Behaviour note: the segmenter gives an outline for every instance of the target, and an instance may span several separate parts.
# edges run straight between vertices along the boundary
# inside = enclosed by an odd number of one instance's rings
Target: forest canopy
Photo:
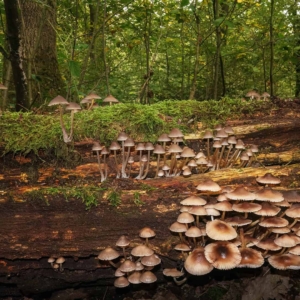
[[[47,104],[50,100],[59,94],[71,101],[78,102],[87,94],[94,92],[104,97],[111,94],[124,103],[135,103],[150,104],[158,101],[175,99],[218,100],[223,97],[242,98],[250,90],[286,98],[300,96],[300,3],[296,0],[180,0],[74,0],[70,1],[44,0],[22,0],[18,1],[4,0],[0,5],[1,12],[0,43],[0,69],[2,81],[7,90],[0,91],[1,109],[27,110]]]

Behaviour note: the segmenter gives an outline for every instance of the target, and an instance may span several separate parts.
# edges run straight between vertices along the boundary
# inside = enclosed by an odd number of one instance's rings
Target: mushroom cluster
[[[131,249],[129,256],[126,250],[130,245],[130,241],[127,236],[123,235],[116,241],[116,246],[123,249],[121,254],[110,246],[101,251],[97,258],[102,262],[106,261],[115,268],[115,277],[117,277],[113,285],[118,288],[124,288],[130,285],[130,283],[135,285],[142,283],[149,284],[157,281],[157,278],[152,271],[157,266],[161,264],[161,260],[149,246],[149,239],[155,237],[155,232],[149,227],[144,227],[139,233],[140,238],[144,239],[146,243],[137,245]]]
[[[62,266],[62,265],[65,261],[65,258],[61,256],[56,259],[56,258],[52,256],[48,258],[48,263],[50,263],[52,268],[56,271],[58,271],[63,272],[64,270]]]
[[[65,143],[69,143],[72,142],[73,138],[74,122],[74,114],[79,111],[81,110],[81,106],[77,103],[73,102],[69,102],[63,97],[59,95],[53,99],[49,102],[48,106],[56,106],[56,104],[59,108],[60,116],[60,123],[63,135],[63,139]],[[94,102],[96,98],[97,99],[101,99],[101,97],[94,93],[91,93],[88,95],[83,99],[82,99],[80,103],[84,105],[86,104],[88,109],[94,108],[98,105]],[[63,119],[63,114],[64,110],[69,111],[71,111],[70,122],[70,132],[68,133],[65,127]],[[113,103],[118,103],[119,101],[111,95],[109,95],[102,101],[105,103],[109,103],[110,105]],[[0,88],[1,90],[1,85]]]
[[[264,176],[260,176],[256,180],[260,187],[256,191],[251,191],[241,185],[235,188],[227,187],[222,188],[212,180],[203,181],[196,187],[200,194],[193,195],[181,201],[181,208],[177,220],[169,228],[172,233],[179,235],[179,242],[173,249],[180,251],[180,255],[184,261],[185,270],[191,275],[203,275],[211,272],[214,268],[224,270],[243,267],[252,268],[259,268],[267,260],[272,267],[282,270],[291,269],[300,269],[300,221],[300,195],[294,191],[280,191],[274,187],[280,184],[280,179],[267,172]]]
[[[107,178],[107,158],[109,154],[114,159],[116,178],[129,178],[132,170],[132,165],[136,159],[139,165],[139,170],[136,179],[144,179],[148,176],[151,164],[152,156],[156,156],[156,168],[154,177],[168,177],[181,175],[185,176],[189,176],[193,173],[204,173],[213,170],[237,166],[239,168],[251,166],[258,149],[257,145],[251,145],[247,148],[241,139],[237,139],[233,134],[234,133],[231,127],[227,127],[217,126],[214,131],[208,130],[204,133],[202,146],[204,150],[197,153],[192,149],[183,145],[184,141],[184,134],[177,128],[172,129],[170,133],[165,133],[159,136],[155,145],[150,142],[144,143],[140,142],[136,144],[125,132],[121,132],[108,148],[98,142],[94,143],[92,150],[97,153],[98,163],[102,182]],[[101,158],[103,158],[103,162],[101,164]]]

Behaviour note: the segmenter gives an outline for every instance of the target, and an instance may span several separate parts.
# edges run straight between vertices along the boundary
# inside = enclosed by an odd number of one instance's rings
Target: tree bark
[[[38,2],[31,0],[20,0],[21,15],[20,16],[21,20],[22,54],[27,75],[29,102],[30,105],[41,105],[45,99],[50,98],[50,99],[61,93],[63,87],[63,83],[60,75],[57,58],[56,47],[56,0],[47,0],[44,5]]]
[[[270,18],[269,23],[270,41],[270,67],[269,71],[270,81],[270,95],[273,96],[274,96],[274,80],[273,76],[274,62],[274,42],[273,25],[274,11],[275,1],[273,0],[271,0],[270,5]]]
[[[11,63],[16,94],[16,101],[15,105],[16,111],[19,111],[29,109],[29,104],[27,94],[27,81],[23,58],[22,57],[22,49],[20,35],[21,37],[21,28],[20,17],[18,12],[18,8],[17,1],[5,0],[4,2],[5,8],[7,28],[7,38],[9,45],[10,50],[9,56]]]

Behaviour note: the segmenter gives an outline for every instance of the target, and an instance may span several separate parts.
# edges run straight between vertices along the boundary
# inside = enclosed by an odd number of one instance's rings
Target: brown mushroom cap
[[[141,273],[137,271],[134,272],[128,276],[128,281],[133,284],[139,284],[141,283],[140,278],[141,277]]]
[[[283,196],[285,200],[286,200],[290,203],[300,203],[300,196],[299,191],[294,190],[291,190],[287,191],[282,191]]]
[[[226,196],[229,199],[233,200],[237,200],[250,201],[255,200],[255,194],[248,191],[246,188],[242,187],[237,187],[236,189],[231,192],[227,193]]]
[[[263,227],[284,227],[288,226],[289,223],[288,220],[285,219],[280,217],[272,217],[268,218],[265,218],[263,221],[259,222],[259,225]]]
[[[111,95],[109,95],[105,98],[104,98],[103,102],[110,103],[119,103],[119,102],[116,98]]]
[[[269,187],[266,187],[262,189],[255,193],[256,197],[256,200],[262,201],[279,202],[283,201],[284,199],[283,195],[281,192],[274,190],[273,189]]]
[[[194,206],[201,206],[206,204],[207,202],[206,200],[200,197],[193,195],[191,196],[187,198],[186,198],[180,202],[181,205]]]
[[[140,281],[143,283],[149,284],[154,282],[157,281],[157,277],[150,271],[145,271],[140,277]]]
[[[266,185],[276,185],[281,183],[281,180],[278,178],[274,176],[270,173],[267,173],[263,176],[257,177],[256,180],[258,183]]]
[[[249,213],[250,212],[254,212],[258,211],[263,207],[259,204],[255,203],[242,202],[244,203],[233,204],[232,209],[237,212],[245,212]]]
[[[114,286],[117,288],[124,288],[128,286],[129,286],[130,283],[129,282],[126,277],[122,276],[123,277],[118,277],[114,282]]]
[[[280,270],[292,269],[296,270],[300,269],[300,258],[298,255],[288,254],[284,254],[282,255],[273,255],[268,258],[268,261],[272,267],[273,267]]]
[[[295,218],[295,219],[300,218],[300,204],[293,204],[290,208],[286,209],[285,213],[288,217]]]
[[[191,226],[185,233],[185,234],[187,237],[191,237],[195,238],[199,237],[203,235],[203,232],[199,228],[195,226]]]
[[[213,267],[211,263],[209,263],[204,254],[204,248],[200,247],[195,249],[194,249],[187,258],[184,264],[184,266],[187,272],[193,275],[199,276],[200,275],[204,275],[210,273],[213,269]]]
[[[274,242],[277,245],[281,247],[293,247],[297,245],[300,241],[299,242],[299,237],[293,234],[282,234],[282,235],[275,239]]]
[[[126,260],[121,264],[119,268],[121,272],[126,273],[128,273],[136,270],[136,266],[134,262],[130,260],[126,259],[128,260]]]
[[[181,223],[186,224],[194,222],[195,219],[194,219],[193,215],[187,212],[183,212],[178,216],[177,221],[177,222]]]
[[[187,229],[185,225],[181,223],[177,222],[174,222],[169,228],[170,231],[175,232],[185,232]]]
[[[261,253],[261,252],[258,251],[250,248],[243,248],[241,249],[240,250],[241,256],[242,258],[240,264],[236,267],[240,268],[244,267],[251,268],[257,268],[261,267],[264,263],[264,259]]]
[[[139,236],[142,238],[150,238],[155,236],[156,235],[154,231],[155,230],[153,230],[149,227],[145,227],[141,229],[139,233]]]
[[[153,254],[154,252],[154,251],[145,245],[139,245],[135,247],[131,250],[131,254],[134,256],[138,257],[149,256]]]
[[[185,137],[184,136],[184,135],[179,128],[173,128],[169,134],[167,135],[171,138]]]
[[[175,244],[174,250],[181,251],[191,251],[191,247],[188,245],[184,243],[180,243],[176,245]]]
[[[145,266],[155,266],[161,263],[161,259],[155,254],[153,254],[149,256],[145,256],[141,259],[141,263]]]
[[[221,191],[221,188],[217,183],[210,179],[209,179],[200,183],[196,188],[198,190],[202,192],[210,192],[217,193]]]
[[[129,238],[125,235],[123,235],[117,240],[116,245],[116,246],[121,247],[125,247],[129,246],[130,242]]]
[[[261,209],[255,212],[256,215],[265,216],[275,216],[280,212],[280,208],[276,206],[271,204],[268,202],[262,202],[261,205]]]
[[[163,274],[168,277],[173,277],[175,278],[180,277],[184,275],[184,273],[180,271],[175,268],[167,268],[163,270]]]
[[[241,260],[242,259],[241,254],[237,246],[232,243],[228,242],[216,242],[208,244],[205,248],[205,251],[204,251],[206,259],[217,269],[226,270],[235,268],[236,266],[240,264]]]
[[[235,229],[230,225],[223,221],[219,220],[213,220],[215,221],[211,221],[207,222],[206,227],[206,232],[209,237],[215,240],[219,240],[224,241],[231,240],[237,237],[237,233]]]
[[[59,95],[58,95],[49,102],[48,106],[59,105],[68,105],[69,103],[65,98]]]
[[[256,247],[266,250],[275,251],[281,250],[279,249],[283,248],[279,246],[274,243],[274,239],[270,238],[266,238],[268,239],[264,239],[260,241],[256,244]]]
[[[106,248],[100,252],[99,256],[98,254],[98,259],[106,261],[111,260],[113,260],[119,257],[119,253],[111,247],[108,247]]]
[[[236,226],[240,227],[241,226],[245,226],[253,222],[252,221],[251,219],[247,219],[243,217],[237,216],[232,216],[234,217],[226,218],[225,221],[226,223],[232,226]]]

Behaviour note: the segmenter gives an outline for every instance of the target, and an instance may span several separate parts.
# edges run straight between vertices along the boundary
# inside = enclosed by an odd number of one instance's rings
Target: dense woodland
[[[300,8],[298,0],[277,1],[273,0],[183,0],[179,1],[169,0],[77,0],[67,1],[45,0],[22,0],[18,1],[4,0],[0,5],[1,12],[0,33],[0,71],[3,84],[9,89],[1,92],[1,109],[29,110],[34,107],[40,107],[59,94],[70,100],[77,102],[93,90],[102,97],[112,93],[120,102],[135,102],[147,104],[167,99],[193,99],[198,100],[213,99],[217,100],[223,97],[240,98],[253,89],[261,93],[265,91],[273,95],[284,97],[300,97]]]

